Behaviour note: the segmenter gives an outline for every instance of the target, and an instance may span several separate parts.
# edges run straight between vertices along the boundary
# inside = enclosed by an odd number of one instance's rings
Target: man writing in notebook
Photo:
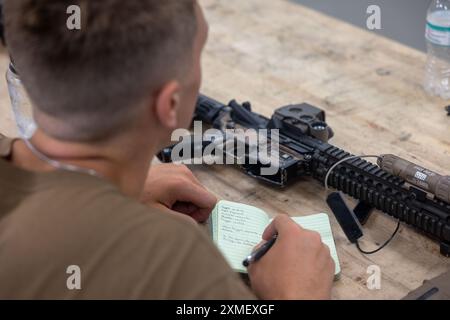
[[[334,267],[328,248],[322,243],[318,234],[302,229],[286,216],[277,217],[262,236],[266,241],[278,233],[277,242],[264,257],[249,267],[252,290],[243,285],[203,231],[193,221],[205,221],[217,201],[185,167],[163,166],[148,167],[156,152],[169,143],[170,134],[176,128],[189,126],[201,80],[200,58],[207,36],[207,25],[199,5],[193,0],[129,0],[80,1],[6,0],[5,5],[6,31],[8,47],[34,106],[34,116],[39,129],[30,141],[0,138],[0,262],[0,298],[65,298],[248,299],[256,297],[266,299],[326,299],[330,297]],[[66,26],[66,8],[77,3],[82,11],[82,30],[68,30]],[[69,286],[69,270],[80,270],[77,286]]]

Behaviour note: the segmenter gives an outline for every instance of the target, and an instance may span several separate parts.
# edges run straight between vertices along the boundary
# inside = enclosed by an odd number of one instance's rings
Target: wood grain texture
[[[260,0],[237,1],[200,0],[210,24],[210,34],[203,61],[204,69],[203,92],[223,102],[235,98],[239,101],[252,101],[255,111],[270,117],[275,108],[292,103],[308,102],[326,110],[329,122],[336,134],[331,143],[355,154],[370,154],[393,153],[443,173],[449,173],[450,121],[442,110],[447,102],[427,96],[422,88],[425,54],[288,1]],[[420,235],[404,224],[399,234],[387,248],[372,256],[363,256],[348,242],[324,201],[326,194],[321,184],[307,178],[284,190],[277,190],[258,183],[233,167],[193,167],[198,178],[221,198],[243,202],[260,207],[272,214],[304,215],[319,212],[330,213],[342,267],[342,277],[334,286],[333,297],[339,299],[399,299],[409,291],[421,285],[423,280],[431,278],[449,269],[450,261],[440,256],[438,244]],[[370,249],[386,240],[395,229],[396,221],[378,211],[373,215],[365,229],[364,248]],[[381,290],[370,291],[367,287],[367,268],[371,265],[379,265],[382,273]]]
[[[12,111],[11,106],[6,79],[6,73],[9,63],[9,57],[4,48],[1,48],[0,51],[0,108],[0,133],[9,136],[16,136],[18,132],[15,123],[14,116]]]
[[[292,103],[308,102],[326,110],[329,123],[337,134],[331,143],[355,154],[369,154],[392,153],[418,162],[441,173],[449,173],[450,132],[449,121],[443,111],[446,101],[428,97],[422,89],[425,55],[417,51],[290,2],[281,0],[200,0],[210,24],[210,37],[203,57],[204,81],[202,92],[224,103],[234,98],[240,101],[251,100],[256,111],[270,117],[276,107]],[[397,299],[405,296],[407,292],[421,285],[422,281],[434,277],[450,268],[450,260],[440,256],[438,244],[420,235],[403,224],[399,234],[387,248],[372,256],[363,256],[346,239],[334,218],[330,213],[343,275],[332,290],[335,299]],[[244,202],[261,208],[273,215],[278,214],[303,215],[320,212],[329,212],[324,200],[325,194],[323,187],[313,180],[305,178],[285,190],[278,190],[265,186],[246,176],[233,167],[217,166],[196,166],[192,168],[202,182],[222,199]],[[373,215],[365,229],[364,248],[371,249],[375,244],[384,242],[395,229],[395,220],[378,212]],[[16,132],[5,81],[0,81],[0,131],[12,137]],[[366,286],[367,268],[370,264],[380,266],[382,273],[381,290],[370,291]],[[7,55],[3,53],[0,57],[0,75],[5,73],[8,62]]]

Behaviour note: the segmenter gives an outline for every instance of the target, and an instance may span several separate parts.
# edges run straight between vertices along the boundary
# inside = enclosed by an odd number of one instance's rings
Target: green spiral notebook
[[[230,265],[236,272],[247,273],[246,269],[242,264],[243,260],[253,251],[254,247],[262,241],[262,235],[266,227],[270,224],[272,219],[262,210],[252,206],[222,200],[217,205],[213,211],[211,217],[211,229],[213,240]],[[329,218],[327,214],[322,213],[313,215],[300,217],[293,217],[293,220],[301,226],[306,229],[318,232],[322,238],[322,242],[330,248],[331,255],[335,262],[336,267],[335,272],[335,276],[340,275],[340,266],[330,223]]]

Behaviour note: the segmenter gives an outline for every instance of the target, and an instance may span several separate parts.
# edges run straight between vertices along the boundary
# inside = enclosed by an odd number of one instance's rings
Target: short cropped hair
[[[41,113],[59,123],[58,128],[42,127],[44,131],[56,138],[73,141],[82,141],[102,139],[130,125],[138,107],[167,81],[176,77],[182,77],[182,72],[186,72],[191,65],[194,41],[197,30],[195,0],[6,0],[4,6],[6,41],[17,70],[34,106],[35,114]],[[68,7],[76,4],[81,10],[81,29],[69,30],[67,23],[69,18]],[[37,124],[41,127],[37,116]]]

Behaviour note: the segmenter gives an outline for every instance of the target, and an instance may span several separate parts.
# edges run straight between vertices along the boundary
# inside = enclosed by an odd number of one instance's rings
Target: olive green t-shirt
[[[149,208],[122,194],[116,187],[100,178],[79,173],[56,171],[48,173],[35,173],[22,170],[10,164],[7,159],[10,155],[12,141],[0,135],[0,299],[253,299],[253,295],[236,274],[232,271],[206,234],[201,228],[178,217]]]

